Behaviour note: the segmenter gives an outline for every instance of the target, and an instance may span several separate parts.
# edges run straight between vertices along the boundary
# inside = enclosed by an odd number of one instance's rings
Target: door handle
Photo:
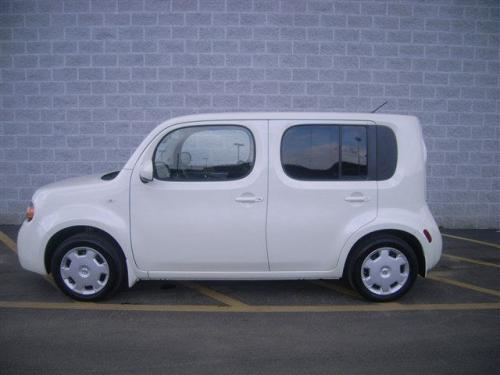
[[[236,202],[243,203],[256,203],[264,201],[262,197],[248,196],[240,196],[235,199]]]
[[[370,200],[370,198],[362,195],[352,195],[344,198],[345,201],[355,203],[366,202]]]

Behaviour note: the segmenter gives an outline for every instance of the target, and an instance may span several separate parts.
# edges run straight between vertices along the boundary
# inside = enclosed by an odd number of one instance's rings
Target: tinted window
[[[310,126],[296,126],[289,129],[285,133],[282,140],[282,162],[285,172],[292,178],[303,180],[326,180],[337,179],[339,176],[339,127],[327,125],[314,125]]]
[[[282,140],[281,151],[282,162],[284,170],[290,177],[301,180],[329,180],[367,178],[368,174],[368,163],[367,129],[363,126],[310,125],[300,125],[289,128],[285,133]]]
[[[342,126],[342,136],[341,175],[345,178],[367,178],[367,139],[366,128],[362,126]]]
[[[253,137],[249,130],[240,126],[201,126],[183,128],[173,131],[165,136],[157,147],[154,157],[154,175],[156,179],[163,180],[186,181],[210,181],[233,180],[242,178],[249,174],[253,167],[255,158],[255,150]]]
[[[396,138],[394,132],[389,127],[383,126],[377,126],[377,150],[376,154],[377,164],[377,180],[386,180],[393,176],[397,163],[397,154],[398,154]]]

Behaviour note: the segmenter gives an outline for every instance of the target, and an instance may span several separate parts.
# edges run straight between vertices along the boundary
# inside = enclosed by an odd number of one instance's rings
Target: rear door
[[[269,262],[271,271],[327,271],[335,268],[343,245],[348,237],[362,226],[375,219],[377,212],[377,183],[374,178],[375,168],[374,160],[375,150],[375,126],[369,123],[355,122],[351,123],[327,121],[274,120],[269,123],[270,135],[269,145],[270,149],[269,196],[267,230],[267,239]]]

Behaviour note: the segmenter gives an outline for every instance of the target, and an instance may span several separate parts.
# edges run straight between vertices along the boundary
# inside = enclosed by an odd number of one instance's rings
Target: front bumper
[[[35,222],[24,221],[18,234],[17,241],[17,245],[18,257],[21,265],[24,269],[41,274],[47,274],[44,262],[44,253],[43,232],[39,225]]]

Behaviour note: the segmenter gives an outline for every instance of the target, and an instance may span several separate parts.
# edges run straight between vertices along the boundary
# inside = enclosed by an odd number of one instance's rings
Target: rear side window
[[[362,126],[341,126],[342,135],[341,170],[341,175],[345,178],[366,178],[368,173],[367,166],[367,153],[368,149],[367,144],[367,134],[366,127]]]
[[[366,179],[368,175],[368,144],[366,126],[308,125],[298,125],[288,129],[283,136],[281,147],[281,159],[284,171],[289,177],[300,180],[337,180]]]
[[[214,126],[207,126],[187,127],[175,130],[167,134],[159,143],[154,153],[154,177],[159,180],[170,181],[221,181],[241,179],[251,173],[255,160],[255,146],[253,137],[250,131],[242,126],[230,125],[216,125]]]
[[[392,130],[392,129],[386,126],[378,125],[377,128],[377,180],[387,180],[392,177],[392,176],[396,170],[396,166],[398,162],[398,146],[396,140],[396,136]]]
[[[296,126],[286,131],[282,141],[282,162],[285,172],[292,178],[303,180],[326,180],[337,179],[339,176],[339,163],[340,159],[339,148],[339,130],[338,126],[320,125],[315,126]]]

